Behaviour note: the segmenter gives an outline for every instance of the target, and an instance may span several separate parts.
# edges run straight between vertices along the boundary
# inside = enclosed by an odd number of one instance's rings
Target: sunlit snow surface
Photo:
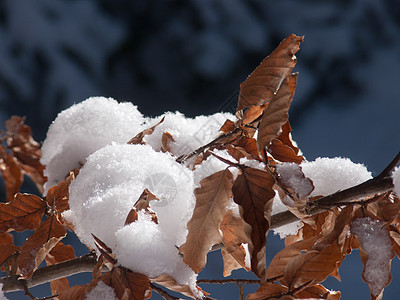
[[[101,300],[99,299],[106,300],[116,300],[118,299],[115,294],[113,288],[105,284],[103,281],[99,281],[95,287],[88,293],[84,299],[85,300]]]

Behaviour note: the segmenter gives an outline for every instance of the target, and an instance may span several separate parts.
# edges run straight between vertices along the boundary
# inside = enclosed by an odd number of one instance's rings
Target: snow
[[[294,163],[283,163],[277,165],[276,169],[283,184],[294,191],[299,199],[302,199],[310,194],[314,188],[312,183],[309,179],[305,177],[300,166]]]
[[[84,299],[85,300],[100,300],[98,299],[107,300],[117,300],[117,298],[114,292],[113,288],[107,285],[102,281],[99,281],[95,287],[88,293]]]
[[[368,253],[368,259],[365,265],[363,275],[365,279],[370,286],[371,292],[374,296],[378,296],[389,280],[390,276],[390,261],[393,257],[392,244],[388,231],[383,227],[384,223],[378,220],[373,220],[368,217],[355,219],[351,224],[351,232],[360,238],[362,248]]]
[[[393,171],[392,176],[393,180],[394,188],[393,190],[395,194],[399,197],[400,197],[400,167],[398,167]]]
[[[305,176],[311,179],[315,188],[310,195],[311,197],[320,195],[325,196],[337,192],[337,191],[346,189],[361,183],[372,178],[371,174],[364,165],[355,163],[353,163],[350,159],[341,157],[329,158],[323,157],[325,158],[318,158],[314,161],[308,162],[309,161],[303,162],[300,165]]]
[[[45,185],[46,192],[51,187],[64,179],[68,172],[84,163],[87,156],[99,149],[113,142],[120,143],[126,143],[138,133],[144,129],[143,124],[145,119],[135,106],[130,103],[119,103],[111,98],[97,97],[92,97],[87,100],[73,106],[61,112],[50,126],[45,140],[42,147],[42,155],[41,162],[46,165],[45,174],[48,178],[48,182]]]

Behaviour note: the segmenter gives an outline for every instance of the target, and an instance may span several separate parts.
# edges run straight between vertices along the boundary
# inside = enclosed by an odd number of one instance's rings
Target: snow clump
[[[95,287],[89,292],[87,294],[84,300],[96,300],[100,299],[105,300],[116,300],[118,299],[115,294],[113,288],[107,285],[102,281],[99,281]]]
[[[373,220],[368,217],[355,219],[351,224],[351,232],[360,238],[362,249],[368,253],[368,259],[364,267],[363,276],[366,282],[370,285],[371,292],[376,298],[382,290],[390,281],[390,261],[393,257],[392,244],[388,231],[383,227],[384,223],[378,220]]]

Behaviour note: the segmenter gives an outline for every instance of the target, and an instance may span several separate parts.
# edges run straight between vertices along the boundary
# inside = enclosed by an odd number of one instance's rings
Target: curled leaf
[[[290,74],[296,63],[295,53],[299,50],[300,44],[304,38],[291,34],[290,36],[280,43],[278,47],[268,56],[260,64],[241,85],[240,88],[237,111],[239,111],[251,105],[259,105],[268,100],[271,100],[273,96],[276,92],[284,79]]]

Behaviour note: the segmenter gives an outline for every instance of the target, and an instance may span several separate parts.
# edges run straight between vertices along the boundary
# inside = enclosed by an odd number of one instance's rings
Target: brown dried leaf
[[[280,43],[278,47],[268,56],[260,64],[241,85],[240,88],[237,112],[251,105],[259,105],[266,101],[271,99],[278,89],[284,79],[290,74],[296,63],[296,59],[295,54],[299,49],[300,44],[304,38],[291,34],[290,36]]]
[[[4,148],[0,146],[0,171],[2,176],[4,180],[6,193],[6,201],[9,202],[13,200],[14,196],[19,190],[23,182],[23,174],[21,170],[20,166],[14,157],[7,153]]]
[[[273,283],[269,282],[264,282],[256,292],[248,295],[246,299],[247,300],[257,300],[272,299],[270,300],[279,299],[281,300],[286,299],[293,299],[293,298],[289,296],[291,298],[284,298],[288,292],[288,289],[278,284]]]
[[[138,216],[137,211],[139,210],[143,210],[152,217],[152,221],[157,224],[158,224],[158,219],[156,213],[151,209],[150,205],[150,201],[153,200],[160,200],[146,188],[139,197],[133,208],[129,212],[125,222],[125,226],[137,220]]]
[[[146,293],[150,288],[150,282],[149,278],[145,275],[140,273],[134,272],[124,268],[115,268],[102,276],[101,279],[104,283],[112,287],[118,299],[123,299],[123,297],[127,297],[124,299],[133,300],[137,300],[146,299]]]
[[[336,263],[342,259],[342,255],[338,245],[335,243],[330,245],[319,251],[312,249],[293,258],[287,263],[284,275],[284,280],[291,288],[291,290],[301,287],[314,285],[323,281],[336,269],[337,265]]]
[[[139,133],[129,141],[126,143],[131,144],[145,144],[145,142],[143,140],[143,139],[146,135],[150,135],[154,132],[155,128],[159,125],[164,121],[165,117],[163,117],[159,122],[151,127],[146,129]]]
[[[244,221],[251,226],[251,243],[249,243],[249,250],[251,254],[251,269],[259,278],[263,278],[265,274],[265,255],[264,255],[266,240],[266,235],[269,229],[269,223],[273,199],[275,194],[273,187],[275,180],[272,175],[264,171],[243,166],[241,167],[242,173],[236,179],[233,185],[232,189],[234,197],[234,201],[241,207],[241,213]]]
[[[0,234],[11,230],[22,231],[29,229],[29,230],[33,230],[39,226],[41,219],[46,208],[46,203],[39,197],[34,195],[28,194],[21,194],[19,193],[15,195],[13,202],[4,203],[0,203]]]
[[[158,284],[170,290],[181,293],[182,294],[191,298],[197,299],[197,296],[196,296],[188,285],[182,285],[178,284],[176,280],[170,275],[166,274],[164,274],[155,278],[151,278],[150,281]],[[203,292],[201,288],[197,286],[197,290],[207,295],[209,293]]]
[[[294,257],[300,255],[302,251],[306,251],[311,249],[315,243],[318,237],[314,237],[312,238],[298,241],[286,247],[276,254],[272,260],[266,272],[267,279],[278,279],[282,277],[285,271],[286,266],[289,261]]]
[[[273,139],[270,144],[268,148],[268,152],[277,160],[281,162],[292,162],[298,164],[299,164],[304,160],[303,156],[296,155],[295,151],[287,145],[283,143],[278,139]]]
[[[232,131],[237,128],[236,127],[235,122],[231,121],[232,120],[227,119],[224,123],[219,130],[220,131],[224,132],[222,133],[227,133]]]
[[[288,75],[283,83],[277,92],[272,98],[270,103],[263,113],[259,127],[257,139],[257,143],[259,151],[263,153],[265,148],[269,145],[272,140],[279,136],[281,129],[284,124],[288,122],[288,113],[291,102],[293,98],[297,81],[297,73]]]
[[[59,241],[66,236],[67,232],[58,220],[56,216],[51,216],[45,220],[25,242],[21,249],[20,255],[18,256],[17,263],[22,278],[30,278],[35,270],[37,269],[40,264]]]
[[[240,266],[248,271],[250,270],[245,262],[246,252],[242,244],[249,244],[250,242],[251,227],[243,221],[243,219],[234,215],[234,213],[230,210],[228,210],[223,219],[220,228],[222,232],[223,236],[223,240],[224,248],[220,251],[224,251],[232,257]],[[228,276],[229,270],[228,266],[226,266],[225,259],[228,261],[228,257],[224,258],[223,254],[224,262],[224,276]]]
[[[0,266],[4,267],[3,266],[3,264],[5,264],[8,259],[15,253],[19,251],[20,247],[16,246],[12,244],[0,244]],[[2,271],[4,271],[3,269],[2,267]],[[6,266],[7,268],[7,263]]]
[[[233,177],[232,173],[227,169],[215,173],[205,178],[200,183],[202,187],[195,189],[196,203],[191,220],[187,223],[188,233],[185,243],[179,249],[184,256],[183,260],[187,264],[197,273],[203,269],[206,263],[207,254],[213,245],[222,242],[222,237],[220,231],[220,225],[224,216],[227,204],[232,195],[231,191],[232,187]]]
[[[241,137],[234,141],[233,145],[242,149],[247,153],[249,154],[251,158],[257,160],[261,160],[261,159],[258,152],[257,145],[257,141],[253,138],[245,136],[241,136]]]
[[[27,175],[33,180],[41,193],[43,192],[43,185],[45,181],[45,178],[43,174],[44,166],[39,162],[42,154],[41,151],[40,144],[33,139],[30,127],[24,124],[24,118],[13,116],[10,120],[6,121],[7,134],[8,136],[7,141],[8,147],[12,152],[14,157],[22,164],[22,168]]]
[[[112,249],[109,247],[101,240],[96,236],[93,233],[92,236],[95,240],[95,244],[99,251],[100,251],[101,255],[104,260],[104,264],[110,269],[112,269],[117,262],[116,256],[112,253]]]
[[[233,270],[235,270],[240,269],[245,267],[245,262],[246,252],[243,246],[244,245],[239,245],[239,246],[236,251],[231,254],[224,248],[221,249],[221,253],[223,261],[223,276],[226,277],[230,276]],[[247,269],[248,272],[251,269]]]
[[[164,132],[161,139],[162,144],[161,151],[164,152],[171,152],[171,149],[169,144],[172,142],[176,142],[175,141],[172,135],[168,132]]]
[[[53,214],[54,213],[61,213],[64,211],[69,209],[69,205],[68,201],[69,197],[69,186],[71,182],[71,181],[75,179],[75,176],[73,172],[70,172],[70,175],[56,186],[51,187],[48,191],[46,195],[46,201],[51,209]]]
[[[327,289],[323,286],[319,284],[312,286],[305,289],[295,294],[296,298],[307,299],[319,299],[336,300],[340,300],[341,294],[340,292],[336,291],[331,291]]]

